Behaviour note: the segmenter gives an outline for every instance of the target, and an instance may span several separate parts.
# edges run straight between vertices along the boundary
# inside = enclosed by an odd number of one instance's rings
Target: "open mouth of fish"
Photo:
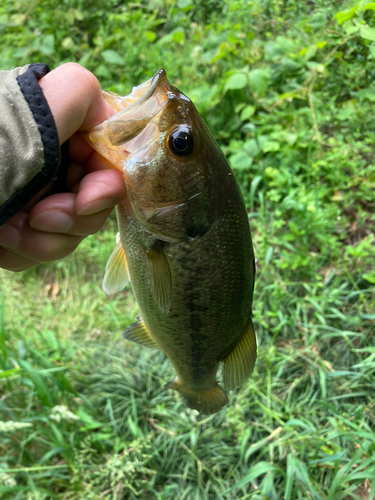
[[[85,137],[91,145],[112,162],[117,168],[124,169],[123,161],[127,162],[132,157],[154,142],[159,143],[159,134],[158,121],[169,99],[168,94],[170,86],[164,69],[160,69],[151,79],[132,89],[132,93],[123,97],[103,90],[103,97],[117,113],[112,117],[89,131]]]

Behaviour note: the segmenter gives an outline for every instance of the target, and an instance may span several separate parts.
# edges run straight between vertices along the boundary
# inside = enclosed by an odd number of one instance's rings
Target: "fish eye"
[[[172,153],[177,156],[185,157],[190,155],[194,148],[194,140],[193,135],[188,129],[184,127],[176,130],[170,134],[168,141],[169,148]]]

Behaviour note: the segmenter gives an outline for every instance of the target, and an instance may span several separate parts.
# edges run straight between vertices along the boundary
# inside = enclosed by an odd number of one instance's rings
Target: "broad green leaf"
[[[372,28],[364,26],[360,28],[359,32],[361,37],[367,40],[375,41],[375,28]]]
[[[338,120],[343,121],[349,119],[355,114],[356,114],[356,109],[354,108],[347,107],[342,109],[337,113],[336,117]],[[337,201],[341,201],[342,197],[341,195],[340,200]]]
[[[243,144],[243,148],[249,156],[254,157],[262,150],[263,140],[261,143],[259,140],[253,139],[249,139]]]
[[[363,278],[367,281],[372,284],[375,284],[375,271],[371,271],[373,272],[363,274]],[[1,372],[0,375],[1,377]]]
[[[236,170],[244,170],[248,168],[252,165],[253,161],[252,157],[250,156],[245,152],[244,151],[240,151],[230,157],[230,163],[232,168]]]
[[[181,28],[176,28],[174,31],[163,36],[156,42],[159,45],[167,45],[173,43],[179,43],[183,42],[185,38],[185,34],[183,29]]]
[[[265,52],[266,59],[273,60],[278,59],[280,56],[288,54],[292,52],[294,47],[295,41],[289,39],[282,36],[278,36],[275,41],[270,41],[266,43],[264,48]]]
[[[348,20],[352,19],[356,15],[357,9],[358,8],[354,7],[350,10],[342,11],[339,12],[333,17],[336,18],[339,25],[341,25]]]
[[[306,47],[300,51],[299,56],[300,54],[305,62],[306,62],[316,55],[318,49],[316,45],[313,45]]]
[[[286,142],[291,145],[294,145],[296,143],[297,139],[297,134],[293,133],[288,133],[286,136]]]
[[[219,88],[217,84],[214,84],[210,86],[203,86],[191,89],[189,89],[188,95],[200,112],[203,113],[207,110],[212,108],[216,105],[219,98]]]
[[[63,48],[68,49],[74,47],[74,42],[72,38],[71,37],[67,37],[65,38],[64,38],[61,44]]]
[[[194,8],[193,1],[191,0],[178,0],[177,5],[178,8],[185,12],[192,10]]]
[[[151,42],[155,41],[156,37],[157,37],[155,33],[152,31],[146,31],[145,34],[146,39]]]
[[[356,24],[346,24],[344,27],[346,34],[350,36],[351,35],[359,31],[359,26]]]
[[[310,24],[314,29],[318,29],[322,27],[326,24],[327,20],[327,16],[325,12],[319,11],[318,11],[310,17]]]
[[[50,34],[44,37],[41,44],[40,49],[41,52],[46,55],[51,55],[54,53],[55,49],[54,44],[55,44],[55,40],[54,35]]]
[[[362,100],[366,99],[372,102],[375,102],[375,86],[371,87],[369,87],[358,91],[358,94],[357,94],[360,100]]]
[[[241,89],[248,85],[248,81],[246,73],[240,72],[232,74],[228,77],[226,81],[224,86],[224,90]]]
[[[275,152],[280,150],[280,143],[276,141],[268,141],[263,144],[263,152]]]
[[[362,7],[362,10],[371,10],[375,11],[375,2],[371,2]]]
[[[83,66],[86,66],[87,63],[91,57],[94,51],[92,50],[94,49],[88,49],[84,54],[78,61],[79,64]],[[108,75],[108,70],[107,73]]]
[[[102,56],[105,61],[110,64],[118,65],[122,65],[126,63],[124,59],[117,51],[109,49],[102,52]]]
[[[27,14],[15,14],[11,16],[11,20],[16,26],[20,26],[24,24],[27,18]]]
[[[252,105],[248,105],[244,107],[241,113],[241,120],[245,121],[246,120],[247,120],[253,116],[255,112],[256,108],[256,107]]]
[[[13,52],[13,56],[16,58],[22,58],[27,56],[30,51],[30,48],[28,47],[21,47],[19,48],[14,50]]]
[[[156,43],[161,46],[169,44],[173,42],[173,35],[172,33],[168,33],[168,34],[161,37]]]
[[[234,110],[237,115],[238,112],[239,114],[241,110],[245,108],[246,104],[247,103],[242,102],[242,103],[237,104]]]
[[[301,69],[301,64],[288,57],[284,57],[281,62],[284,70],[289,73],[292,73]]]
[[[182,31],[175,31],[172,38],[174,42],[180,43],[184,41],[185,37],[185,33]]]
[[[267,91],[270,79],[270,73],[268,69],[263,68],[255,69],[249,72],[249,82],[254,91],[259,94],[263,94]]]

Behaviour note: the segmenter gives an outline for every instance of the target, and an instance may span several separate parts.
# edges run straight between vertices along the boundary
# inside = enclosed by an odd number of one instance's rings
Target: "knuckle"
[[[67,70],[71,73],[71,77],[76,81],[81,81],[85,84],[84,88],[90,87],[93,92],[100,92],[100,85],[98,80],[95,75],[85,68],[77,63],[71,62],[65,64]]]

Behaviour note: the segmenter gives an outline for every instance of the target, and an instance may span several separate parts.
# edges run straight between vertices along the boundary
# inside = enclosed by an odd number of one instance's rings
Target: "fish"
[[[104,274],[103,288],[108,295],[123,289],[130,282],[140,310],[140,317],[124,331],[123,337],[147,348],[163,350],[176,371],[176,378],[164,387],[180,392],[190,408],[205,414],[218,413],[228,402],[227,391],[240,387],[252,374],[256,360],[257,346],[252,320],[252,309],[255,273],[255,260],[247,211],[238,183],[223,153],[191,100],[168,81],[165,69],[160,69],[151,79],[136,87],[125,97],[104,91],[103,96],[116,112],[106,121],[83,134],[88,143],[122,172],[127,194],[126,200],[116,207],[119,233]],[[224,389],[217,380],[217,373],[221,363]]]

